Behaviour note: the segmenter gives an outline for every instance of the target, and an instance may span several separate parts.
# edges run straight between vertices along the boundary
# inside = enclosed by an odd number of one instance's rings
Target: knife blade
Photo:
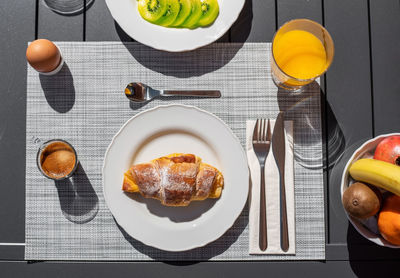
[[[288,227],[287,218],[286,193],[285,190],[285,156],[286,150],[285,146],[286,142],[285,140],[284,121],[284,112],[280,112],[275,122],[272,138],[272,148],[275,161],[278,167],[280,179],[280,186],[279,190],[280,194],[280,235],[281,249],[285,252],[287,252],[289,248]]]

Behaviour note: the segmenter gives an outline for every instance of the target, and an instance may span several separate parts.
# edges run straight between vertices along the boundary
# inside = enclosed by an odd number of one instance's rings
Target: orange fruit
[[[378,219],[378,227],[380,232],[384,239],[391,243],[395,245],[400,245],[400,197],[396,195],[391,195],[384,200],[383,208],[379,214]]]

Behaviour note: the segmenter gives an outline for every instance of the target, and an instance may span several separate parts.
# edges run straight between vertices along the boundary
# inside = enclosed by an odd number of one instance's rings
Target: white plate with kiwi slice
[[[210,44],[218,39],[227,32],[238,17],[244,5],[245,0],[106,0],[107,5],[113,17],[123,30],[136,41],[159,50],[175,52],[189,51]]]

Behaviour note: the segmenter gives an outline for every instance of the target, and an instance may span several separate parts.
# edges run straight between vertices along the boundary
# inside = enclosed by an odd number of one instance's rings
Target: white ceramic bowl
[[[341,182],[341,196],[343,196],[344,191],[355,181],[349,174],[349,169],[351,164],[357,160],[363,158],[372,158],[375,150],[377,146],[381,141],[387,137],[395,135],[400,135],[400,133],[392,133],[378,136],[372,139],[367,141],[356,150],[351,157],[347,163],[344,169]],[[346,212],[347,217],[356,230],[363,236],[367,239],[377,244],[378,245],[393,248],[400,248],[400,246],[394,245],[385,240],[379,233],[377,226],[377,218],[374,216],[365,220],[360,220],[352,217]]]

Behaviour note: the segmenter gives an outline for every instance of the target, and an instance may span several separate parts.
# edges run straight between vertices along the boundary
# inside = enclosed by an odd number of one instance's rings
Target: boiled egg
[[[52,42],[46,39],[39,39],[32,42],[28,47],[26,52],[26,56],[27,60],[32,67],[36,70],[40,72],[50,72],[54,70],[59,65],[61,60],[61,56],[59,51],[56,45]]]

